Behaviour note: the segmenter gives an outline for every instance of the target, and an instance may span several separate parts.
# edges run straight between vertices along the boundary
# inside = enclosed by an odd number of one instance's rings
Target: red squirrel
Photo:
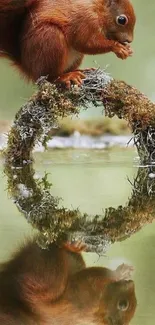
[[[55,81],[63,83],[69,88],[72,81],[79,86],[85,76],[82,70],[78,70],[85,54],[92,55],[114,52],[118,58],[125,59],[133,54],[130,46],[126,43],[131,43],[133,39],[134,28],[136,19],[133,7],[129,0],[38,0],[0,0],[0,56],[10,58],[14,63],[30,80],[35,81],[42,76],[48,76],[48,80],[51,82]]]
[[[59,246],[52,244],[45,250],[41,249],[33,238],[20,248],[8,262],[1,264],[0,271],[0,324],[7,325],[83,325],[87,324],[102,325],[128,325],[135,312],[137,303],[135,294],[134,283],[131,279],[130,275],[132,268],[123,264],[118,267],[115,271],[102,267],[86,267],[85,263],[80,252],[83,248],[75,244],[70,244]]]

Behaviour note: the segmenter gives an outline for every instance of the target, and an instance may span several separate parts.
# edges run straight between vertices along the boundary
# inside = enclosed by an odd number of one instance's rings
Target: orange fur
[[[128,280],[131,268],[125,265],[121,265],[114,271],[101,267],[91,267],[87,268],[80,253],[72,252],[82,250],[82,243],[75,245],[67,243],[66,248],[61,248],[52,243],[47,250],[41,250],[33,240],[24,245],[8,262],[1,265],[0,272],[0,324],[7,325],[73,325],[83,325],[87,324],[102,325],[128,325],[135,312],[136,306],[136,300],[133,280]],[[126,311],[118,310],[117,303],[127,301],[128,307]]]
[[[48,76],[48,80],[52,82],[58,79],[58,82],[63,82],[70,85],[70,81],[80,84],[84,76],[80,75],[77,70],[85,54],[95,55],[113,52],[121,59],[125,59],[132,54],[131,48],[121,43],[132,41],[135,22],[135,16],[133,8],[129,0],[53,0],[0,0],[0,55],[10,58],[27,77],[35,81],[41,76]],[[116,17],[124,13],[128,19],[128,24],[121,26],[116,23]]]

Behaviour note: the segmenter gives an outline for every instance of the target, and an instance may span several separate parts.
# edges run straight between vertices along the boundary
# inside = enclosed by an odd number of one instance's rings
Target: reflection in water
[[[42,250],[34,240],[29,242],[18,251],[10,261],[1,265],[0,276],[0,323],[7,325],[19,325],[24,324],[28,325],[37,324],[69,325],[76,324],[81,324],[128,325],[135,312],[137,302],[135,294],[134,283],[131,279],[132,267],[122,264],[114,271],[101,267],[86,267],[83,259],[80,253],[74,252],[59,247],[52,243],[47,250]]]
[[[49,190],[50,186],[47,179],[47,175],[40,181],[35,179],[32,163],[20,168],[13,168],[6,164],[5,171],[8,177],[8,181],[9,191],[17,206],[24,215],[28,221],[35,229],[39,230],[39,242],[42,247],[46,247],[49,244],[54,241],[62,242],[67,241],[81,241],[86,244],[86,251],[95,252],[101,254],[107,250],[107,246],[113,242],[124,240],[142,228],[146,224],[151,223],[154,219],[154,189],[155,185],[154,170],[153,166],[138,169],[138,173],[134,180],[132,193],[128,202],[124,207],[120,206],[117,208],[110,207],[106,209],[104,215],[91,216],[86,213],[82,214],[78,209],[74,210],[70,210],[63,207],[59,207],[59,199],[53,196]]]

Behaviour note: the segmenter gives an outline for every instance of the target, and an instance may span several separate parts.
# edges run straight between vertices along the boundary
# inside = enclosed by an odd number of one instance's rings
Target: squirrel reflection
[[[0,324],[7,325],[72,325],[99,324],[108,325],[128,325],[135,312],[137,302],[135,294],[134,284],[131,278],[132,267],[122,264],[114,271],[101,267],[86,267],[83,259],[81,253],[83,246],[77,243],[68,243],[60,247],[52,243],[47,250],[42,250],[33,239],[27,243],[7,262],[1,265],[0,276]]]

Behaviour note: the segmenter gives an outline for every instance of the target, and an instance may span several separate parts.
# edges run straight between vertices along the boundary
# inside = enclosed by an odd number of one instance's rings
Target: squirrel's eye
[[[128,309],[129,305],[129,301],[124,299],[125,300],[120,300],[117,305],[117,309],[122,311],[126,311]]]
[[[128,22],[128,17],[127,19],[126,15],[122,15],[124,14],[121,15],[116,17],[116,23],[119,25],[123,25],[123,26],[127,24]]]

